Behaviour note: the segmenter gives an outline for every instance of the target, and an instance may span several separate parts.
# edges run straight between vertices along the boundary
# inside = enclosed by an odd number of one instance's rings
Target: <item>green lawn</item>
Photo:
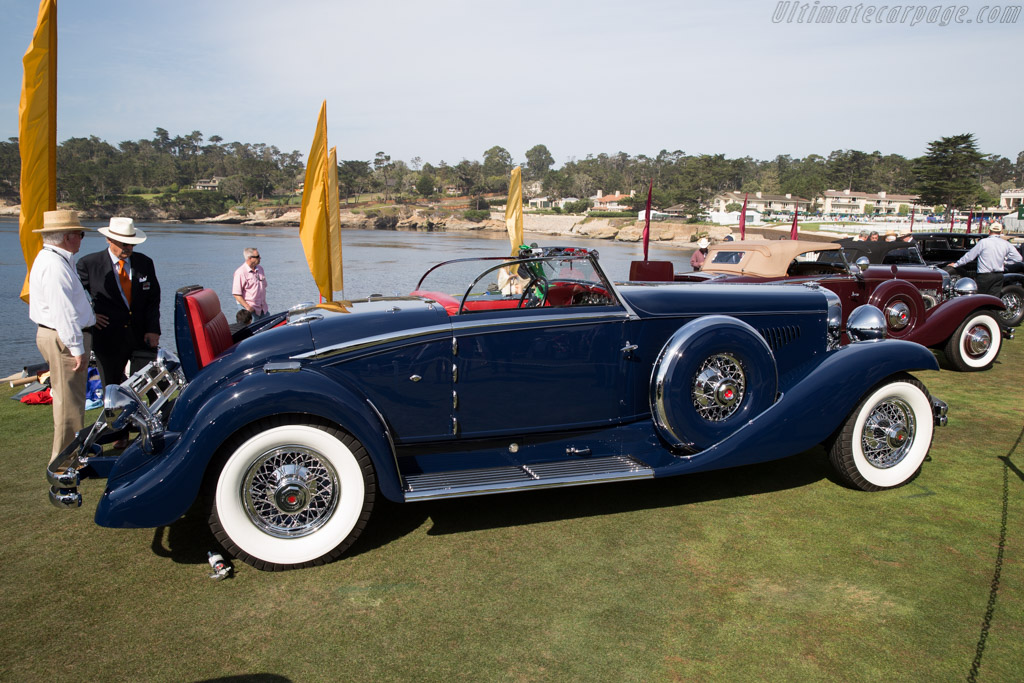
[[[932,453],[919,478],[904,488],[877,494],[852,491],[836,483],[821,448],[775,463],[680,478],[418,504],[377,506],[371,526],[343,560],[324,567],[272,575],[239,564],[233,580],[209,581],[206,552],[215,547],[201,515],[190,515],[166,529],[99,529],[91,520],[103,482],[86,482],[83,509],[63,512],[48,505],[43,473],[51,436],[50,409],[0,401],[3,527],[0,536],[0,680],[192,681],[231,676],[270,681],[491,680],[513,681],[964,680],[977,660],[980,681],[1020,680],[1024,664],[1024,456],[1021,452],[1024,340],[1008,343],[996,368],[980,374],[919,373],[931,390],[950,404],[950,425],[937,431]]]

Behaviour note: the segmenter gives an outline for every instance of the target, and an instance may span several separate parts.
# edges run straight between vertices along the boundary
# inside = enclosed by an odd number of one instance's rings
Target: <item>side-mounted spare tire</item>
[[[674,449],[692,452],[703,450],[724,439],[773,404],[777,396],[778,378],[775,358],[764,338],[750,325],[729,316],[713,315],[704,317],[683,326],[672,335],[661,350],[653,368],[650,389],[650,405],[655,426],[661,437]]]
[[[887,281],[879,285],[870,296],[868,303],[880,309],[885,317],[887,337],[897,339],[906,339],[923,321],[928,307],[917,287],[907,281],[895,279]]]

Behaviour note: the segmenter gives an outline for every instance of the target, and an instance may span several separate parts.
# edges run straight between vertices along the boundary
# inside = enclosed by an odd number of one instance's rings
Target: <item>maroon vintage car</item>
[[[883,312],[888,337],[916,342],[928,347],[942,350],[951,366],[959,371],[977,371],[989,368],[998,357],[1003,337],[1012,338],[1012,330],[1001,327],[998,314],[1005,308],[1000,298],[976,293],[976,283],[966,277],[952,286],[947,272],[924,264],[916,250],[905,247],[896,264],[876,265],[851,263],[840,244],[797,240],[791,241],[746,240],[739,242],[727,242],[711,246],[701,272],[674,275],[676,281],[761,283],[780,280],[824,287],[838,295],[842,303],[843,323],[854,309],[864,304],[874,305]]]

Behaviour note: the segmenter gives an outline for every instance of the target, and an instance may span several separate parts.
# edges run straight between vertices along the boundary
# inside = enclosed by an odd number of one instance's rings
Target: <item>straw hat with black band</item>
[[[46,211],[43,215],[43,228],[31,230],[34,233],[46,233],[85,230],[91,229],[81,225],[78,219],[77,212],[69,210],[56,210],[54,211]]]

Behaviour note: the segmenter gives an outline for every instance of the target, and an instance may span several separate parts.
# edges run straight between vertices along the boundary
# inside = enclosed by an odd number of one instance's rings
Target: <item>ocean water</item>
[[[136,227],[146,232],[147,241],[137,249],[154,260],[161,289],[161,345],[173,349],[173,303],[175,289],[196,283],[215,290],[231,323],[238,308],[230,292],[233,272],[243,261],[242,249],[250,246],[259,248],[268,281],[268,305],[272,311],[284,310],[297,303],[317,300],[317,291],[306,263],[296,227],[256,227],[174,223],[136,223]],[[353,300],[372,294],[407,295],[430,266],[449,259],[507,255],[508,239],[502,234],[346,230],[342,232],[345,297]],[[21,250],[16,219],[0,218],[0,318],[0,377],[42,360],[35,345],[36,327],[28,317],[28,306],[18,298],[26,272]],[[544,246],[563,245],[598,249],[603,268],[615,281],[627,279],[630,261],[642,259],[642,244],[527,235],[527,240]],[[679,272],[689,270],[689,251],[660,247],[650,244],[649,259],[674,261]],[[83,242],[79,256],[106,248],[106,240],[97,232],[88,232]],[[84,223],[88,227],[101,227],[107,223]]]

